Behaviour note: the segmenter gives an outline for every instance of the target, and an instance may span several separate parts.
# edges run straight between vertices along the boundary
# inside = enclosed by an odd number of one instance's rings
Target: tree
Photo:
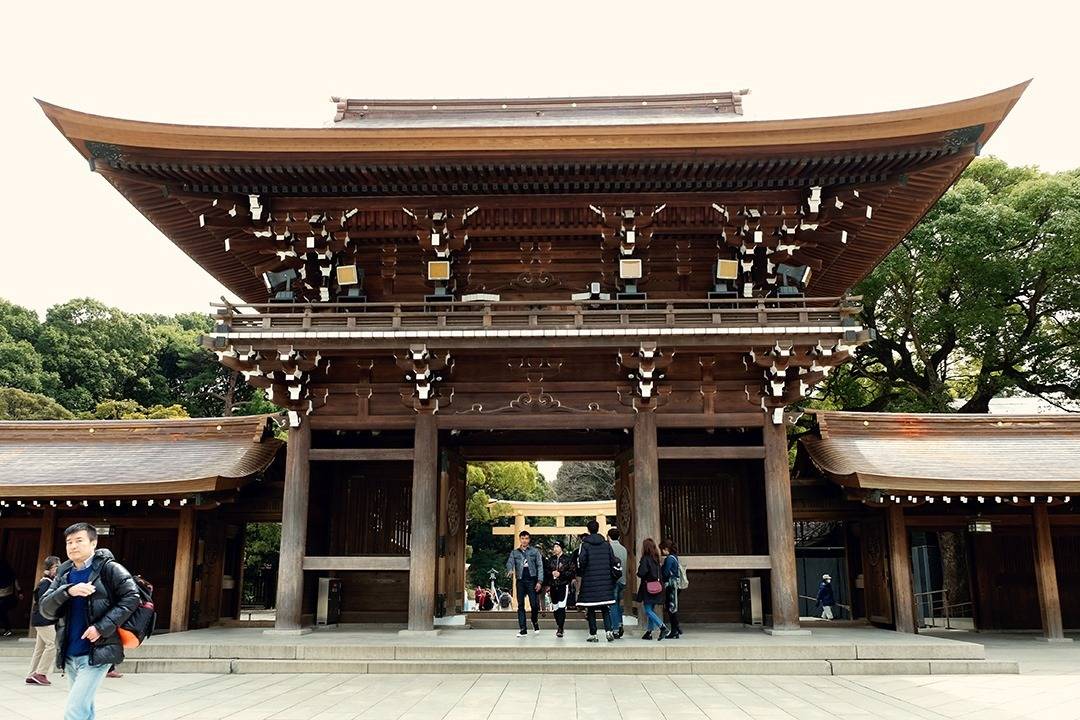
[[[74,415],[51,398],[38,394],[26,392],[18,389],[0,387],[0,420],[68,420],[73,419]]]
[[[586,462],[574,461],[562,463],[557,473],[553,486],[556,501],[563,502],[610,500],[614,498],[616,474],[615,464],[611,462]]]
[[[977,160],[887,258],[854,292],[863,296],[863,322],[878,335],[875,340],[857,349],[852,363],[837,370],[823,386],[819,405],[848,409],[943,412],[952,409],[955,399],[962,399],[959,412],[986,412],[993,397],[1022,391],[1067,407],[1080,400],[1080,207],[1080,171],[1048,174],[1029,167],[1012,168],[996,158]]]
[[[161,405],[154,405],[147,408],[132,400],[108,400],[97,404],[92,413],[85,413],[88,419],[109,420],[158,419],[168,419],[185,418],[190,417],[183,407],[177,404],[167,406]]]

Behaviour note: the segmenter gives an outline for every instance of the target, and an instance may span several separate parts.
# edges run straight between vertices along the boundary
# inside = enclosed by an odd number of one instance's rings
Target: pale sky
[[[744,104],[745,120],[888,110],[966,98],[1034,77],[1034,82],[983,153],[1053,171],[1080,166],[1077,30],[1080,14],[1075,3],[1059,2],[769,2],[633,3],[625,0],[527,3],[499,2],[257,2],[184,0],[180,2],[14,3],[5,7],[5,41],[0,49],[5,149],[2,194],[9,226],[0,296],[39,311],[73,297],[92,296],[125,310],[165,312],[201,310],[225,291],[159,233],[79,157],[40,112],[33,97],[104,115],[165,122],[270,126],[321,126],[332,117],[331,95],[362,97],[509,97],[702,92],[751,88]]]

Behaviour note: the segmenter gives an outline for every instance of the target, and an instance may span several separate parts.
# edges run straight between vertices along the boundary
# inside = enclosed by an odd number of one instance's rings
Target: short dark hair
[[[92,542],[97,540],[98,534],[96,528],[91,524],[84,522],[80,522],[71,525],[65,529],[64,534],[65,538],[66,538],[79,532],[85,531],[87,533],[88,539]]]
[[[675,543],[670,539],[663,539],[658,547],[662,550],[666,550],[669,554],[678,555],[678,549]]]
[[[527,530],[523,530],[519,532],[518,536],[521,537],[530,537],[531,539],[531,535]]]
[[[621,538],[621,531],[617,527],[613,527],[609,529],[607,534],[609,539],[617,541]]]
[[[599,528],[599,523],[595,519],[587,522],[586,527],[590,534],[594,534],[598,532]]]
[[[61,562],[60,558],[56,556],[51,555],[46,557],[44,561],[44,569],[47,571],[53,568],[58,566]]]

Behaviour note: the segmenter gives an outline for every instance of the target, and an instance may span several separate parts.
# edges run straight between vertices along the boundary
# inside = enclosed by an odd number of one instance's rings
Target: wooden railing
[[[225,301],[213,304],[219,332],[311,331],[326,330],[410,330],[438,328],[480,330],[543,328],[697,327],[719,325],[738,327],[771,326],[829,326],[854,325],[860,309],[858,296],[813,298],[702,300],[564,301],[529,301],[409,303],[232,304]]]

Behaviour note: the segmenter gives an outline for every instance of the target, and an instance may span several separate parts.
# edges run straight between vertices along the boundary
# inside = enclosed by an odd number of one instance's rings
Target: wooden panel
[[[666,461],[661,465],[660,504],[662,535],[673,540],[684,555],[731,555],[752,553],[747,527],[750,515],[748,494],[745,486],[748,479],[742,476],[743,467],[739,464],[718,465],[714,463],[673,463]]]
[[[0,554],[11,566],[23,592],[23,599],[9,611],[9,620],[14,628],[29,627],[32,592],[39,577],[36,562],[40,541],[40,531],[36,528],[9,528],[0,531]]]
[[[740,622],[739,597],[739,579],[749,574],[741,571],[705,570],[695,572],[690,570],[690,588],[679,593],[679,607],[680,621],[684,623],[699,623]],[[763,588],[763,594],[768,588]]]
[[[413,461],[413,448],[321,448],[310,450],[310,457],[311,461]]]
[[[325,483],[326,487],[321,489],[320,496],[326,504],[326,525],[312,532],[324,535],[321,543],[312,548],[312,553],[339,556],[368,555],[392,555],[403,556],[408,553],[411,527],[410,508],[412,490],[409,480],[410,464],[385,463],[342,463],[333,467]]]
[[[109,536],[99,536],[99,546],[112,550],[118,561],[133,574],[143,575],[154,587],[153,596],[160,626],[164,630],[169,624],[172,612],[174,576],[177,546],[177,529],[132,528],[120,526],[119,520]]]
[[[409,576],[408,571],[380,571],[376,572],[343,572],[336,575],[342,579],[342,622],[385,622],[404,623],[407,619]]]
[[[743,446],[706,446],[704,447],[662,447],[658,449],[658,455],[660,460],[691,460],[714,459],[763,459],[765,454],[763,447]]]
[[[1036,589],[1036,581],[1032,546],[1033,538],[1031,528],[995,526],[992,533],[976,533],[975,561],[978,565],[977,573],[986,577],[978,583],[980,596],[975,601],[988,604],[983,616],[985,624],[979,629],[1040,629],[1041,623]]]
[[[912,633],[916,632],[914,594],[909,534],[905,522],[903,506],[891,503],[886,510],[886,521],[889,544],[889,565],[893,599],[893,607],[896,630],[900,632]]]
[[[1053,526],[1052,533],[1063,624],[1066,629],[1080,629],[1080,527]]]
[[[306,556],[303,560],[303,570],[308,571],[408,571],[408,556]]]
[[[890,626],[894,620],[888,568],[888,543],[883,518],[866,519],[859,524],[864,597],[867,617],[871,622]]]
[[[679,560],[686,566],[688,572],[695,571],[718,570],[736,570],[771,569],[771,560],[769,555],[696,555],[692,556],[682,555]]]

